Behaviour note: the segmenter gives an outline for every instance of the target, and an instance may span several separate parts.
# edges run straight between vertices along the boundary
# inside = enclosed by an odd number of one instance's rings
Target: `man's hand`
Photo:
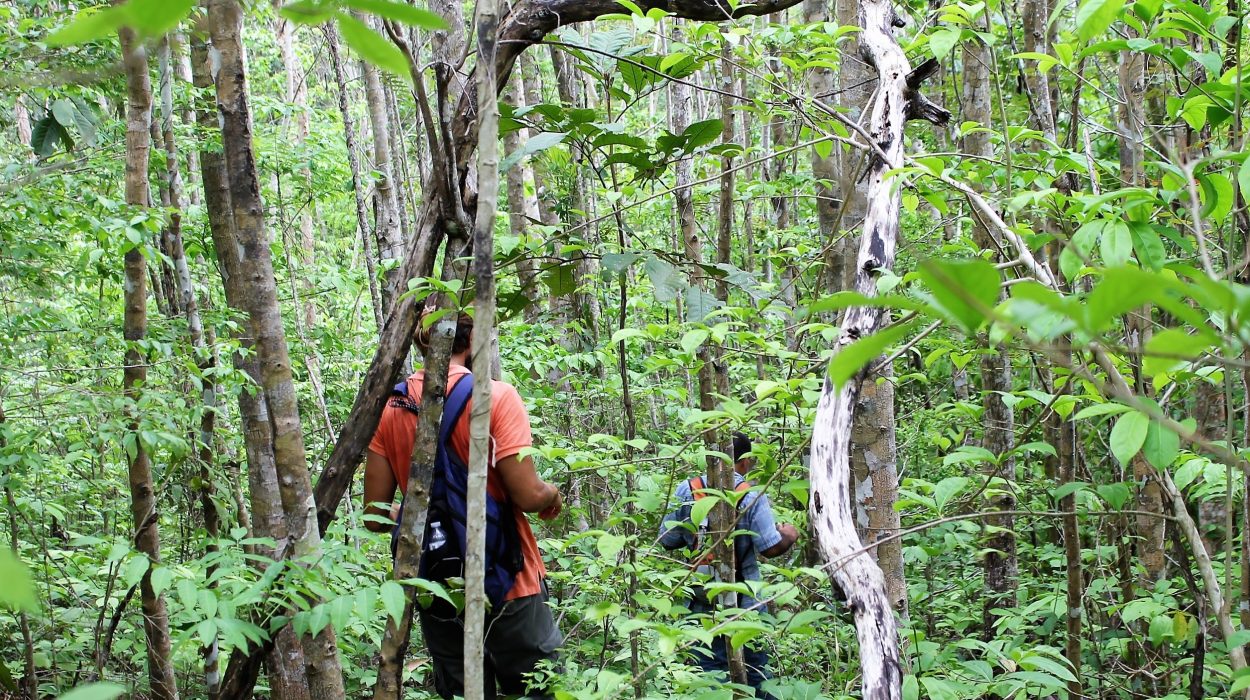
[[[398,523],[401,510],[402,506],[402,502],[398,502],[392,504],[390,511],[390,518],[393,522]]]
[[[777,531],[781,536],[781,540],[771,547],[760,552],[763,556],[770,558],[780,556],[788,552],[798,539],[798,533],[796,529],[793,525],[787,523],[777,524]]]
[[[557,517],[562,512],[562,496],[558,488],[551,484],[548,484],[551,488],[554,494],[550,503],[538,513],[539,518],[543,520],[551,520]]]
[[[782,534],[784,540],[790,541],[792,544],[798,541],[799,535],[796,528],[791,524],[787,523],[783,523],[777,526],[778,532]]]

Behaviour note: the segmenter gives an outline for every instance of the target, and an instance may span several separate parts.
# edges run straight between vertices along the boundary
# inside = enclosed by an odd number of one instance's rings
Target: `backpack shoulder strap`
[[[446,445],[456,425],[464,413],[472,393],[474,375],[470,373],[463,376],[456,384],[447,397],[444,405],[442,421],[440,426],[439,445]]]
[[[697,501],[706,495],[701,492],[704,488],[704,481],[702,476],[698,476],[688,480],[688,486],[691,492],[692,498]]]
[[[415,414],[419,414],[420,410],[419,400],[409,396],[408,391],[407,379],[398,383],[392,388],[388,404],[390,406],[405,409]]]

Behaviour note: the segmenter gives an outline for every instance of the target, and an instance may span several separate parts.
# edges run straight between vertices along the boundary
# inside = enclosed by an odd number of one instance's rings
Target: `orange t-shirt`
[[[528,415],[519,394],[512,385],[500,381],[492,381],[490,433],[493,454],[488,466],[494,467],[498,459],[516,455],[524,448],[533,445]],[[406,489],[412,448],[415,438],[417,415],[404,408],[392,406],[388,402],[368,449],[387,459],[402,494]],[[540,593],[546,570],[526,514],[513,506],[517,532],[525,561],[505,599],[510,600]],[[470,434],[469,428],[472,403],[471,398],[460,420],[454,428],[450,437],[451,446],[464,463],[468,461]],[[502,480],[496,469],[490,468],[487,475],[487,490],[492,497],[501,502],[508,501]],[[408,395],[418,401],[422,395],[424,372],[419,370],[407,379]],[[448,395],[461,377],[470,372],[463,366],[451,366],[449,370]]]

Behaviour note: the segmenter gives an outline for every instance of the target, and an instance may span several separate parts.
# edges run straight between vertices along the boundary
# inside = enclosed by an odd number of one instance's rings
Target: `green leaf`
[[[1166,251],[1158,232],[1148,224],[1140,222],[1133,222],[1128,225],[1132,239],[1132,245],[1140,264],[1145,267],[1157,272],[1161,270],[1166,258]]]
[[[126,692],[126,688],[115,683],[99,682],[77,687],[66,693],[59,696],[59,700],[113,700]]]
[[[342,4],[387,19],[428,30],[445,30],[450,28],[444,18],[434,12],[404,3],[387,0],[342,0]]]
[[[674,301],[680,293],[688,287],[683,275],[672,265],[656,256],[652,255],[647,258],[644,269],[653,286],[657,302],[665,303]]]
[[[1120,416],[1110,434],[1110,447],[1113,454],[1122,465],[1128,466],[1131,460],[1141,449],[1146,439],[1150,421],[1146,415],[1137,411],[1133,411]]]
[[[621,253],[607,253],[602,256],[601,261],[602,268],[606,271],[612,274],[619,274],[625,271],[644,256],[640,253],[630,251]]]
[[[630,338],[635,337],[645,336],[645,334],[642,330],[635,328],[624,328],[616,331],[613,335],[610,341],[610,345],[616,345],[621,342]]]
[[[132,27],[142,36],[153,38],[161,36],[173,29],[188,16],[195,5],[195,0],[131,0],[121,8],[126,12],[123,23]]]
[[[823,139],[813,144],[814,151],[821,160],[829,158],[832,154],[834,145],[832,139]]]
[[[58,123],[65,127],[76,126],[75,115],[76,110],[71,100],[63,98],[55,101],[51,107],[51,112]]]
[[[394,581],[386,581],[381,585],[380,592],[380,598],[384,608],[390,618],[397,622],[402,618],[405,605],[405,595],[402,586],[398,583]]]
[[[1124,4],[1124,0],[1084,0],[1079,6],[1075,17],[1074,24],[1078,38],[1082,41],[1087,42],[1100,35],[1109,28],[1118,15]]]
[[[75,108],[73,112],[73,118],[83,141],[92,146],[96,145],[97,130],[96,127],[95,115],[86,104],[80,100],[75,103]]]
[[[144,575],[148,571],[150,564],[150,560],[144,554],[138,554],[129,560],[124,567],[123,575],[123,579],[128,586],[133,586],[141,581]]]
[[[697,527],[701,525],[706,519],[718,501],[722,500],[720,496],[715,494],[705,494],[695,501],[691,508],[691,522]]]
[[[962,37],[962,30],[954,28],[946,28],[934,31],[929,38],[929,45],[933,52],[934,57],[940,60],[947,57],[958,43]]]
[[[548,268],[542,276],[542,281],[549,288],[552,295],[558,297],[566,296],[573,293],[576,288],[576,278],[573,264],[561,264]]]
[[[703,322],[711,312],[720,307],[721,303],[716,297],[699,287],[691,286],[686,289],[685,296],[685,321],[692,323]]]
[[[1163,4],[1163,0],[1136,0],[1130,7],[1138,17],[1144,21],[1149,22],[1157,15]]]
[[[1112,509],[1119,510],[1127,503],[1132,494],[1131,490],[1126,484],[1120,483],[1100,485],[1095,488],[1097,493]]]
[[[39,157],[46,157],[52,155],[57,149],[58,144],[64,143],[67,149],[72,148],[72,142],[66,129],[50,114],[35,123],[32,129],[31,147]]]
[[[1247,157],[1242,163],[1238,171],[1237,177],[1240,192],[1243,197],[1250,197],[1250,157]]]
[[[990,262],[979,259],[948,261],[930,260],[922,263],[919,275],[925,282],[933,296],[936,305],[943,315],[957,323],[966,333],[974,333],[986,321],[986,311],[994,308],[998,300],[1001,281],[999,273]]]
[[[1082,256],[1087,259],[1095,244],[1101,235],[1103,228],[1107,222],[1102,219],[1096,219],[1083,225],[1073,234],[1069,246],[1065,246],[1061,252],[1059,264],[1061,272],[1067,280],[1071,281],[1075,279],[1084,263]]]
[[[1159,646],[1172,638],[1174,627],[1173,620],[1170,616],[1164,615],[1158,615],[1153,618],[1150,624],[1148,634],[1150,640],[1154,645]]]
[[[1123,221],[1115,220],[1110,222],[1104,227],[1101,239],[1101,253],[1104,264],[1110,267],[1118,267],[1127,263],[1133,251],[1132,235],[1128,226]]]
[[[1042,671],[1048,673],[1066,681],[1075,681],[1076,679],[1074,675],[1068,666],[1046,656],[1034,653],[1020,659],[1020,666],[1027,670]]]
[[[839,352],[832,360],[829,367],[829,379],[836,390],[840,390],[848,381],[854,377],[871,361],[882,354],[886,348],[902,339],[914,329],[916,320],[908,323],[895,325],[855,341]]]
[[[125,23],[126,15],[125,6],[116,6],[105,9],[87,8],[77,13],[70,23],[48,36],[43,42],[50,46],[65,46],[89,42],[114,33]]]
[[[1154,376],[1161,373],[1173,371],[1205,352],[1211,347],[1211,342],[1200,335],[1191,335],[1181,328],[1172,328],[1155,333],[1144,346],[1143,372],[1148,376]]]
[[[720,137],[723,129],[723,123],[721,119],[709,119],[689,125],[680,135],[684,142],[685,151],[691,151],[715,141]]]
[[[1163,427],[1157,421],[1151,421],[1147,433],[1142,449],[1144,457],[1157,469],[1164,469],[1170,466],[1179,454],[1180,438],[1175,432]]]
[[[38,601],[35,589],[28,571],[22,561],[7,547],[0,547],[0,581],[5,582],[0,588],[0,608],[14,610],[33,611],[38,607]]]
[[[1102,403],[1093,405],[1081,410],[1074,416],[1074,420],[1079,420],[1106,415],[1113,415],[1128,412],[1131,408],[1122,404],[1114,403]]]
[[[689,330],[682,338],[680,344],[684,351],[692,354],[706,341],[710,334],[708,330],[700,328]]]
[[[948,477],[935,484],[933,496],[939,512],[940,513],[949,500],[966,488],[970,481],[967,477],[955,476]]]
[[[627,536],[609,533],[605,533],[597,539],[596,546],[602,558],[609,561],[615,561],[627,542]]]
[[[311,25],[321,24],[333,18],[336,13],[336,5],[326,0],[298,0],[285,4],[280,8],[279,13],[282,17],[298,24]]]
[[[407,81],[411,79],[408,62],[403,53],[390,41],[359,20],[347,14],[340,12],[335,19],[346,44],[361,57],[370,63]]]
[[[1232,183],[1227,177],[1220,173],[1210,173],[1199,176],[1199,181],[1202,191],[1204,201],[1200,216],[1212,221],[1224,221],[1231,211],[1234,201],[1234,192]]]
[[[173,579],[173,572],[168,566],[159,566],[152,570],[151,578],[150,582],[154,593],[159,595],[165,591],[169,586]]]
[[[500,172],[505,173],[525,158],[532,155],[546,150],[562,142],[568,134],[564,132],[542,132],[530,138],[518,149],[505,157],[500,166]]]
[[[902,700],[919,700],[919,686],[916,676],[910,674],[904,677],[902,685]]]
[[[1057,501],[1061,500],[1081,490],[1088,488],[1091,485],[1085,482],[1074,481],[1063,484],[1056,488],[1051,493],[1052,497]]]

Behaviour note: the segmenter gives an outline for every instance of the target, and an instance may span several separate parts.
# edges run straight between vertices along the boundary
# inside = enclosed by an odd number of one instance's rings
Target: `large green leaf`
[[[126,693],[126,687],[114,683],[101,682],[92,683],[75,688],[59,696],[59,700],[112,700]]]
[[[653,286],[656,300],[662,303],[673,302],[679,294],[689,286],[681,272],[672,265],[656,256],[653,255],[647,258],[644,269]]]
[[[699,287],[691,286],[686,289],[685,296],[685,321],[693,323],[703,322],[710,313],[721,306],[721,302],[716,297]]]
[[[1128,225],[1119,219],[1110,222],[1104,227],[1100,243],[1101,254],[1104,264],[1109,267],[1117,267],[1127,263],[1133,251],[1133,239]]]
[[[390,41],[359,20],[345,13],[339,13],[336,18],[339,29],[347,45],[368,62],[407,81],[411,79],[408,63],[402,51]]]
[[[506,172],[516,165],[523,159],[529,156],[546,150],[562,142],[568,135],[564,132],[541,132],[528,139],[522,146],[505,157],[500,166],[500,173]]]
[[[719,119],[709,119],[689,125],[680,135],[684,141],[684,150],[692,151],[702,146],[712,143],[720,137],[723,129],[723,122]]]
[[[922,263],[919,275],[925,282],[933,296],[935,304],[942,315],[955,322],[967,333],[974,333],[987,319],[987,311],[993,309],[998,300],[1001,281],[998,271],[987,261],[979,259],[947,261],[930,260]]]
[[[73,143],[67,130],[50,114],[33,124],[31,146],[35,153],[41,157],[47,157],[56,152],[58,144],[64,144],[67,150],[72,148]]]
[[[0,547],[0,581],[5,582],[0,588],[0,608],[12,610],[34,610],[38,604],[36,592],[28,571],[26,567],[8,547]]]
[[[1151,420],[1142,449],[1143,455],[1155,468],[1162,469],[1169,467],[1179,454],[1180,440],[1176,433],[1162,426],[1156,421]]]
[[[1109,28],[1117,17],[1124,4],[1124,0],[1084,0],[1078,8],[1074,22],[1078,39],[1087,42],[1100,35]]]
[[[1143,371],[1147,376],[1154,376],[1158,374],[1175,370],[1208,350],[1211,346],[1211,341],[1201,335],[1192,335],[1182,328],[1171,328],[1156,333],[1146,342],[1144,350],[1145,354],[1142,365]]]
[[[929,38],[929,44],[935,58],[940,60],[948,56],[961,39],[963,31],[959,28],[942,28],[934,31]]]
[[[1117,421],[1110,434],[1110,447],[1113,454],[1121,464],[1127,466],[1132,458],[1140,451],[1146,440],[1150,422],[1149,418],[1141,412],[1134,411],[1122,415]]]
[[[342,0],[343,5],[387,19],[429,30],[444,30],[450,28],[443,17],[431,11],[400,2],[395,2],[391,0]]]
[[[892,326],[857,340],[847,346],[832,359],[829,369],[829,379],[838,391],[869,362],[883,353],[885,349],[905,337],[916,326],[917,320]]]

